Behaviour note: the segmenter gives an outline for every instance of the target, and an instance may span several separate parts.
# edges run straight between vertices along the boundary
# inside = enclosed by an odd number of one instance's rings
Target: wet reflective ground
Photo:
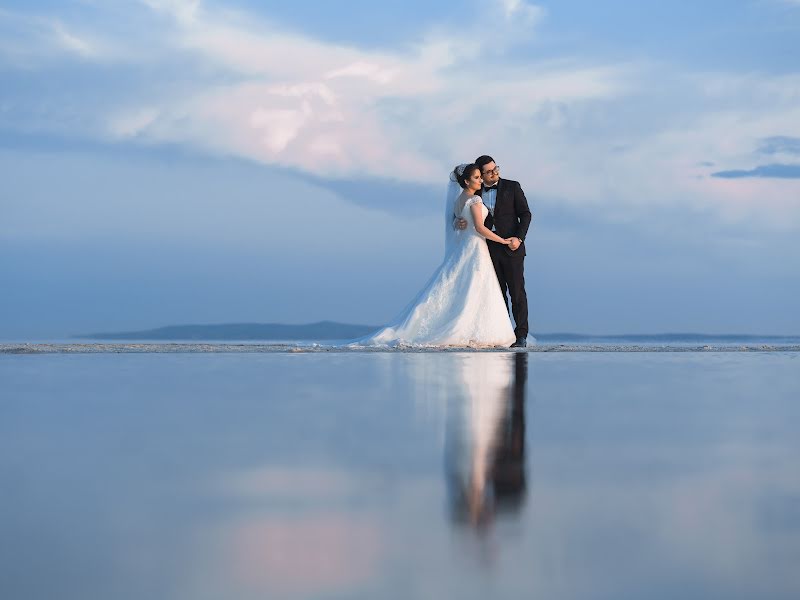
[[[624,354],[426,353],[428,354],[166,354],[0,355],[0,599],[71,599],[378,598],[797,599],[800,589],[800,354]]]

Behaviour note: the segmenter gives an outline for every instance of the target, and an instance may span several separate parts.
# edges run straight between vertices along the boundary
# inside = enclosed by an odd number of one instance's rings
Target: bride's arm
[[[480,207],[481,203],[478,202],[470,207],[472,214],[475,228],[478,233],[487,239],[503,244],[508,245],[509,241],[499,236],[484,226],[482,212]]]

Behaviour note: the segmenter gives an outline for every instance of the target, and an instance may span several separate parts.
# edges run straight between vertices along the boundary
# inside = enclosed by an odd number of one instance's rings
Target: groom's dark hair
[[[487,155],[483,155],[474,160],[475,164],[483,170],[483,167],[491,162],[495,162],[491,156]]]

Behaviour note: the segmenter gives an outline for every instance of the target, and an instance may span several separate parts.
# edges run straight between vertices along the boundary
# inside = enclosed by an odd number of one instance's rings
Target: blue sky
[[[800,333],[800,318],[792,300],[800,294],[800,75],[800,2],[789,0],[725,2],[487,2],[224,2],[179,0],[5,2],[0,10],[0,182],[0,338],[56,337],[88,331],[146,328],[175,323],[346,321],[379,324],[392,318],[422,285],[441,258],[441,205],[446,174],[452,165],[488,152],[502,165],[502,175],[521,181],[534,211],[526,270],[534,331]]]

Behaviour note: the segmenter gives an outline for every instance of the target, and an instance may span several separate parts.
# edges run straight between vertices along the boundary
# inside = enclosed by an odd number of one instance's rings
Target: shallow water
[[[283,342],[269,341],[222,342],[218,341],[199,342],[195,341],[134,341],[120,342],[94,341],[90,343],[61,341],[0,343],[0,354],[66,354],[89,353],[322,353],[403,353],[421,352],[438,353],[492,352],[505,353],[510,351],[534,353],[553,352],[639,352],[654,353],[699,352],[800,352],[800,341],[790,338],[779,340],[692,340],[659,342],[635,340],[621,341],[596,341],[530,342],[526,348],[484,347],[441,347],[400,345],[392,347],[386,346],[355,346],[347,343],[300,341]]]
[[[800,590],[796,567],[800,558],[800,354],[792,352],[746,353],[293,353],[0,354],[0,595],[3,599],[408,598],[798,598]]]

